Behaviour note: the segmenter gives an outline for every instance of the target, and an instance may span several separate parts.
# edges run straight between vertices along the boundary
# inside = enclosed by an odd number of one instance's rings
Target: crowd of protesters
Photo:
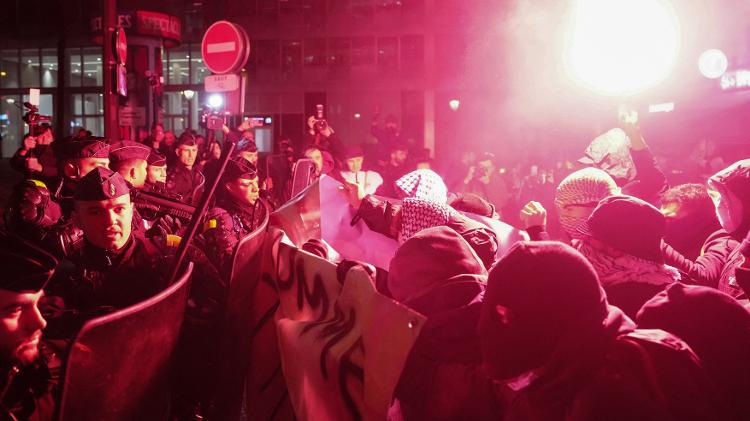
[[[395,117],[388,116],[384,126],[374,118],[371,132],[375,143],[340,139],[332,126],[310,117],[300,151],[289,138],[278,139],[274,154],[261,156],[248,122],[222,132],[237,144],[224,172],[219,170],[224,143],[189,130],[176,136],[157,123],[144,139],[111,143],[82,131],[73,137],[56,140],[48,127],[26,136],[10,164],[25,176],[7,204],[0,256],[5,276],[0,284],[0,304],[6,324],[0,325],[0,361],[13,375],[3,382],[0,412],[14,419],[45,419],[59,392],[51,365],[49,340],[68,345],[86,319],[137,303],[165,288],[164,262],[174,255],[174,237],[183,234],[191,218],[156,207],[148,198],[154,196],[188,207],[196,207],[205,187],[220,177],[216,195],[188,254],[196,266],[182,341],[190,344],[179,362],[185,369],[175,393],[175,418],[189,419],[199,406],[210,420],[209,402],[215,385],[214,331],[224,304],[234,250],[239,241],[259,227],[267,214],[291,199],[300,176],[309,184],[324,175],[339,180],[356,222],[399,243],[380,292],[427,316],[427,322],[409,355],[395,392],[388,418],[396,420],[456,419],[559,420],[742,420],[750,415],[750,320],[747,292],[750,282],[750,159],[728,164],[705,160],[715,171],[709,178],[670,187],[635,121],[624,119],[620,127],[596,139],[581,156],[551,170],[532,164],[523,175],[519,167],[502,168],[493,154],[466,151],[439,169],[425,152],[402,138]],[[498,257],[499,239],[492,228],[469,214],[508,222],[529,237]],[[329,245],[313,251],[326,259]]]

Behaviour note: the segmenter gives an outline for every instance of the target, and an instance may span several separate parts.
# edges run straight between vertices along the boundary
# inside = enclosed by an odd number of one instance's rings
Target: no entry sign
[[[202,42],[202,55],[204,62],[210,71],[216,74],[223,74],[235,72],[241,69],[246,62],[250,52],[250,46],[249,39],[245,31],[239,25],[226,21],[217,21],[210,26],[205,33]]]

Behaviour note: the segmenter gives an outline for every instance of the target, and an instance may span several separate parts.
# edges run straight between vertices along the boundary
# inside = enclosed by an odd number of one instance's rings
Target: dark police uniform
[[[70,220],[73,209],[73,192],[78,181],[60,176],[50,180],[28,179],[16,186],[10,198],[5,216],[6,226],[9,230],[37,244],[58,257],[63,257],[79,246],[82,234]],[[107,158],[109,154],[109,146],[99,138],[65,139],[53,142],[52,146],[58,159],[64,161],[88,158]]]
[[[39,358],[30,365],[20,366],[18,362],[9,360],[4,356],[0,357],[0,420],[52,420],[59,396],[59,382],[62,363],[59,358],[59,354],[52,345],[42,340],[39,344]],[[11,234],[0,232],[0,269],[4,273],[0,280],[0,289],[14,293],[35,293],[42,289],[51,277],[57,262],[52,256],[22,239]]]
[[[86,320],[92,317],[134,304],[152,296],[166,287],[166,280],[162,273],[169,268],[165,261],[166,252],[153,240],[145,238],[143,234],[133,229],[125,245],[116,252],[105,250],[85,241],[82,248],[62,262],[47,288],[47,304],[51,316],[47,329],[54,338],[70,338]],[[97,168],[81,179],[75,191],[75,201],[94,201],[114,199],[130,192],[130,186],[119,174],[104,168]]]
[[[222,275],[228,276],[231,270],[232,258],[236,246],[239,241],[257,228],[265,217],[266,208],[259,198],[254,205],[242,204],[230,196],[224,189],[223,184],[231,180],[241,178],[253,179],[257,177],[256,169],[250,162],[240,157],[236,157],[228,162],[222,181],[222,186],[215,207],[208,212],[203,232],[200,239],[203,249]]]
[[[166,184],[166,188],[170,193],[180,195],[182,202],[193,205],[197,203],[201,196],[205,182],[205,178],[198,168],[197,159],[195,164],[190,170],[177,159],[169,169]],[[190,137],[185,137],[178,141],[177,147],[182,145],[195,146],[196,144],[194,139]]]

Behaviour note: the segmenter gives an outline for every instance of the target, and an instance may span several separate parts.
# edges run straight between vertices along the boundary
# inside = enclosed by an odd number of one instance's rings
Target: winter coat
[[[425,229],[408,240],[399,248],[391,263],[388,281],[389,288],[394,298],[426,316],[427,320],[409,355],[395,392],[395,402],[389,413],[390,420],[438,420],[459,419],[488,420],[500,418],[501,405],[494,393],[492,384],[483,372],[477,327],[486,278],[486,271],[472,249],[458,233],[447,227],[443,226]]]

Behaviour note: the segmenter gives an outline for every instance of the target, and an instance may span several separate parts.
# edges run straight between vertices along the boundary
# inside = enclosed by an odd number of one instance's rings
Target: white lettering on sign
[[[236,50],[236,44],[233,40],[229,42],[215,43],[209,44],[208,43],[206,47],[207,53],[212,53],[231,52]]]
[[[237,90],[240,84],[240,78],[235,74],[228,74],[224,75],[214,75],[205,77],[204,82],[204,88],[208,93],[229,92]]]

